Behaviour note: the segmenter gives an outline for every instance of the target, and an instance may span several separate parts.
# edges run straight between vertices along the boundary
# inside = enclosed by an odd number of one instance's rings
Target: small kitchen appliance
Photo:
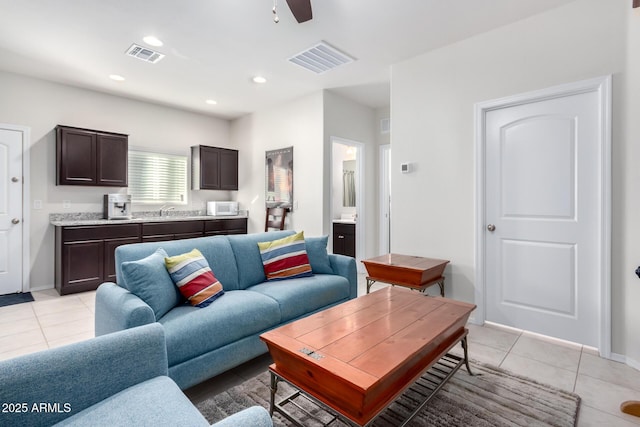
[[[238,209],[238,202],[228,201],[211,201],[207,203],[207,215],[216,216],[235,216],[239,214]]]
[[[105,219],[132,219],[131,208],[131,195],[116,193],[106,194],[104,196],[103,214]]]

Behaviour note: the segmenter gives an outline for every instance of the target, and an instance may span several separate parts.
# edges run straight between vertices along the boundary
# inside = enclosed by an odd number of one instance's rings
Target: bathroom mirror
[[[356,205],[355,175],[356,165],[356,160],[349,160],[347,161],[343,161],[343,207],[355,207]]]

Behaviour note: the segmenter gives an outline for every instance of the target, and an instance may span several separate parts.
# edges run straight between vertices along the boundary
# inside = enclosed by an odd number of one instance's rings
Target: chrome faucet
[[[166,215],[170,210],[175,210],[175,207],[171,206],[172,207],[166,207],[168,206],[164,205],[160,208],[159,215],[161,217],[162,217]]]

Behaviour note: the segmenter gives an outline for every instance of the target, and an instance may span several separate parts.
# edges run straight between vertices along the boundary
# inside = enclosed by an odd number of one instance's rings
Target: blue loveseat
[[[257,243],[293,235],[293,230],[253,234],[206,237],[182,240],[133,244],[118,247],[115,254],[117,283],[104,283],[98,289],[96,296],[95,331],[98,336],[158,321],[165,329],[169,375],[183,390],[267,352],[266,346],[259,338],[260,333],[356,297],[357,293],[356,263],[353,258],[326,253],[327,237],[305,238],[306,248],[313,272],[313,276],[277,281],[267,281]],[[204,308],[197,308],[174,299],[177,291],[161,261],[154,260],[154,254],[160,247],[170,256],[190,252],[194,247],[202,253],[218,280],[222,283],[225,294]],[[140,268],[137,275],[130,274],[131,263]]]
[[[210,425],[177,386],[167,375],[167,358],[163,328],[156,323],[65,346],[19,357],[0,362],[0,401],[3,406],[0,415],[0,425],[33,427],[57,425],[74,426],[158,426],[163,425],[206,426]],[[235,414],[213,425],[217,427],[248,426],[259,427],[273,426],[267,410],[260,407],[251,407]]]

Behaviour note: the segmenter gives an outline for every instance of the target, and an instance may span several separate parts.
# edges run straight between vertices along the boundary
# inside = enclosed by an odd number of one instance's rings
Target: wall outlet
[[[70,209],[71,205],[71,201],[69,200],[63,200],[63,209]]]
[[[34,210],[38,210],[42,209],[42,200],[34,200],[33,203],[33,208]]]

